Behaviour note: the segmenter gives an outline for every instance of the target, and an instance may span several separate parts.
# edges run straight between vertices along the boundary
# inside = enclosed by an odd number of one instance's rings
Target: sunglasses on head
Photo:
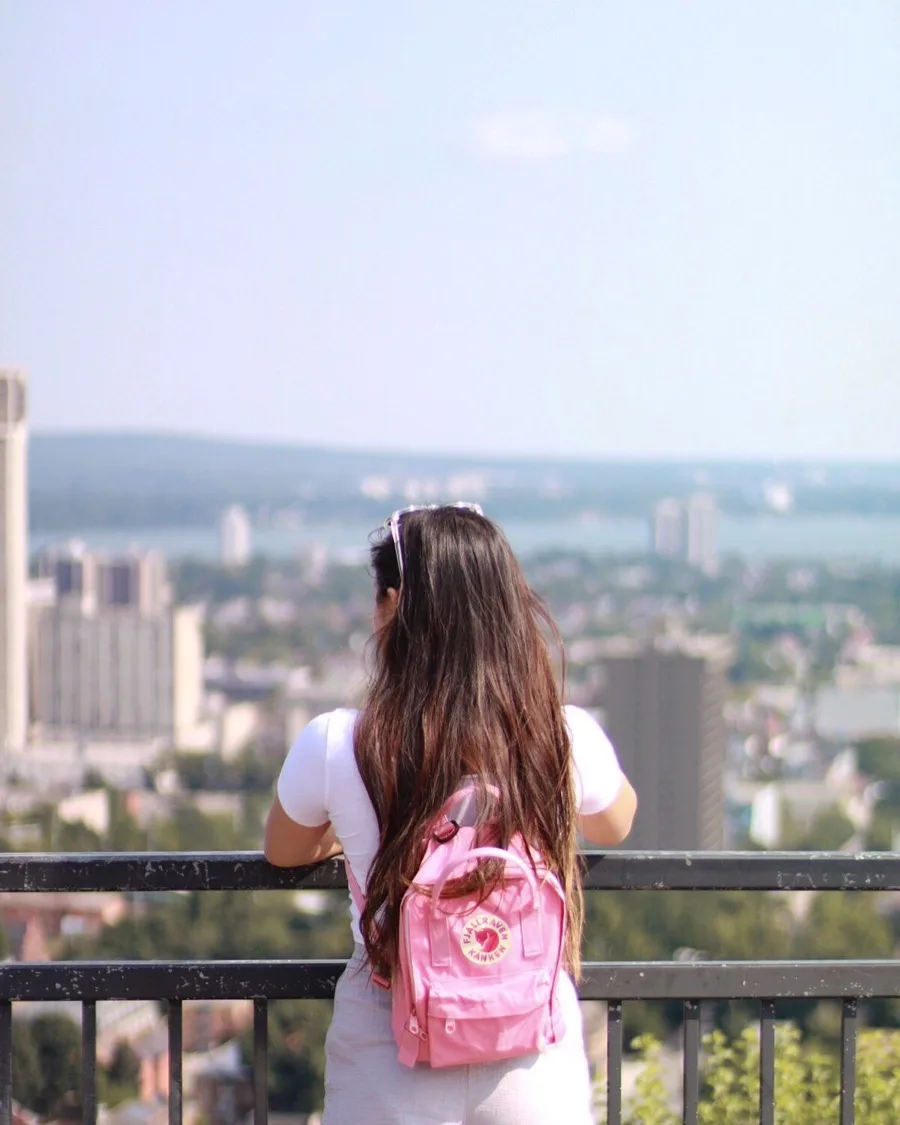
[[[457,502],[449,504],[412,505],[394,512],[384,523],[384,527],[390,530],[395,548],[401,582],[404,576],[404,567],[401,534],[401,521],[404,516],[415,512],[432,511],[443,509],[457,509],[469,511],[479,516],[485,515],[479,503]]]

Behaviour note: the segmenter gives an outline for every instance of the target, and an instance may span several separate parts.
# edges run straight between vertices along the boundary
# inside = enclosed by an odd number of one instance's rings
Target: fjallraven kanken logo
[[[534,861],[523,839],[517,835],[505,849],[479,845],[479,839],[496,839],[495,827],[488,820],[477,827],[460,827],[447,815],[473,793],[472,785],[451,797],[431,827],[421,865],[401,904],[398,964],[391,979],[393,1029],[401,1062],[409,1066],[426,1062],[437,1068],[514,1058],[538,1052],[561,1039],[565,1029],[556,993],[563,959],[567,924],[565,895],[557,877],[543,863]],[[503,862],[500,878],[489,894],[468,893],[442,898],[444,887],[487,859]],[[349,866],[348,877],[356,905],[362,911],[365,900]]]
[[[506,923],[495,915],[479,912],[468,921],[462,931],[460,941],[462,951],[468,959],[476,964],[493,964],[501,960],[509,953],[511,942],[511,931]]]

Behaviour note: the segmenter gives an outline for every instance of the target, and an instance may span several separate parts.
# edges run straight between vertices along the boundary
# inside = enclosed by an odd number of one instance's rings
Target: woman
[[[589,715],[576,707],[564,707],[541,626],[554,627],[500,531],[475,505],[453,505],[396,512],[371,550],[375,582],[375,667],[362,711],[338,710],[312,720],[286,757],[266,829],[266,857],[279,867],[313,863],[342,852],[366,899],[362,914],[351,904],[355,953],[336,990],[334,1016],[326,1044],[325,1125],[585,1125],[592,1120],[590,1080],[573,977],[578,974],[582,911],[577,849],[578,833],[598,847],[619,844],[630,831],[637,800],[605,735]],[[389,977],[397,958],[400,903],[420,864],[429,825],[464,779],[502,790],[492,814],[498,819],[502,846],[520,832],[560,880],[568,903],[567,968],[558,988],[567,1031],[561,1041],[536,1054],[512,1060],[445,1069],[400,1066],[390,1022],[390,994],[372,982],[372,971]]]

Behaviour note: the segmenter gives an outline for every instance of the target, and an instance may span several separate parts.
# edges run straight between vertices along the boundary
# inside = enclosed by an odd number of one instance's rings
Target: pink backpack
[[[392,991],[392,1025],[400,1062],[410,1067],[424,1061],[437,1068],[509,1059],[540,1051],[561,1039],[565,1029],[556,989],[563,957],[567,922],[565,896],[557,876],[538,863],[536,876],[521,836],[513,839],[508,849],[478,846],[477,836],[487,828],[459,827],[447,814],[473,791],[469,787],[452,796],[433,824],[421,865],[402,902],[398,968],[391,983],[372,978]],[[460,876],[480,858],[505,859],[506,876],[481,903],[476,894],[440,899],[446,880]],[[360,913],[366,900],[348,865],[348,882]]]

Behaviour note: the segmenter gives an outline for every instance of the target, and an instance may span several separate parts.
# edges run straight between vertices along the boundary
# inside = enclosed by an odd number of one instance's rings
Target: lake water
[[[900,565],[900,518],[859,516],[762,516],[742,518],[721,518],[719,528],[720,552],[750,558],[830,559],[865,560]],[[563,549],[599,554],[640,553],[648,546],[648,526],[645,520],[625,518],[593,519],[569,519],[557,521],[511,520],[502,524],[516,551],[525,557],[544,550]],[[34,533],[30,539],[33,552],[61,539],[82,538],[92,549],[115,552],[134,546],[159,549],[172,559],[190,557],[211,562],[219,556],[218,530],[212,526],[191,528],[93,529],[78,533]],[[289,558],[318,544],[331,554],[350,559],[363,556],[371,526],[347,524],[308,524],[290,529],[258,529],[254,534],[254,551],[273,557]]]

